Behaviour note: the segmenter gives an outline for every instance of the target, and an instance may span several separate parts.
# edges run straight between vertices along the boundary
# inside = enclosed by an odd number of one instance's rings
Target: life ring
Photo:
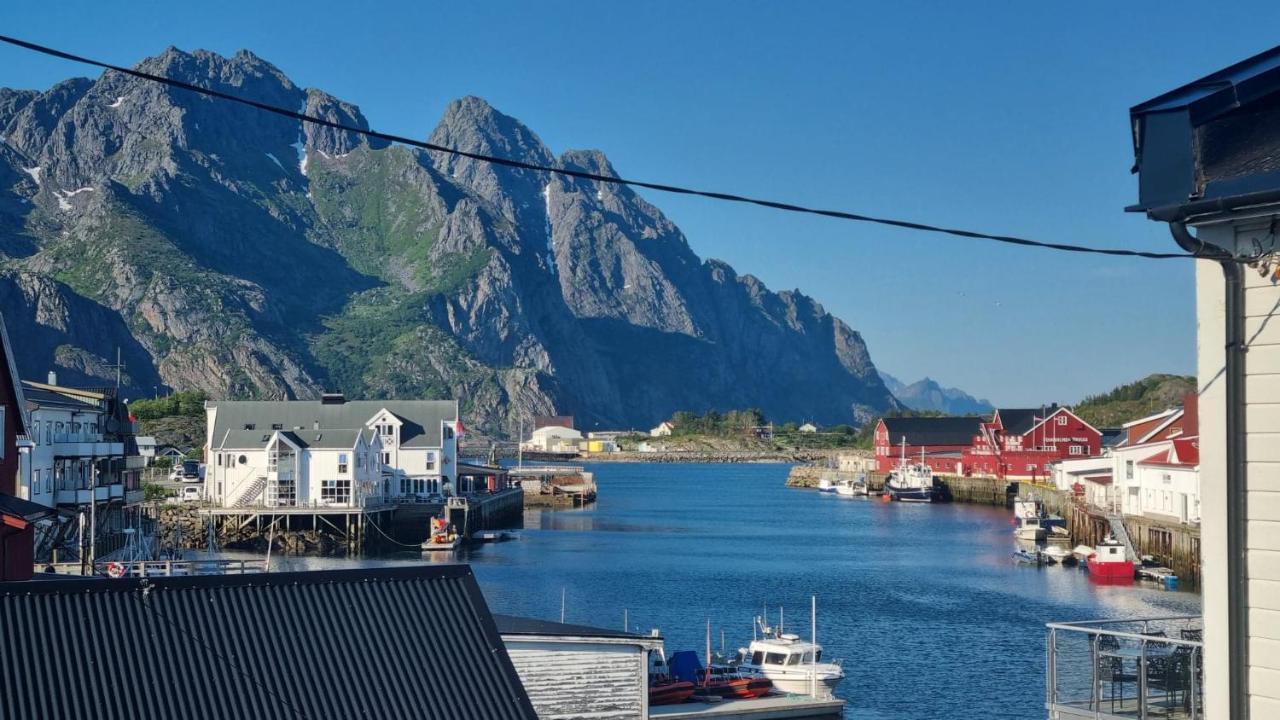
[[[109,562],[106,566],[107,575],[112,578],[116,578],[116,579],[124,577],[126,570],[125,566],[121,563],[117,562]]]

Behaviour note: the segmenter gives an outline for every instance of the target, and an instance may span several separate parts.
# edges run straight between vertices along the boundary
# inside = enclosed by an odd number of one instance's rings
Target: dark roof
[[[383,408],[404,421],[400,434],[400,447],[442,447],[441,424],[458,420],[458,406],[456,401],[402,400],[355,400],[329,404],[318,400],[300,401],[209,401],[206,406],[216,408],[212,438],[215,447],[222,446],[222,438],[226,433],[243,431],[246,424],[252,424],[259,433],[270,433],[276,423],[285,431],[296,430],[311,431],[317,424],[321,430],[362,430]],[[255,443],[252,448],[266,443]]]
[[[1003,428],[1007,434],[1021,435],[1031,430],[1034,425],[1049,414],[1052,410],[1045,408],[1022,409],[1018,408],[1001,408],[996,411],[999,415]]]
[[[534,720],[535,715],[468,565],[431,566],[149,579],[81,580],[0,583],[0,613],[11,628],[0,667],[0,717],[166,717],[451,718],[482,720]],[[59,668],[60,682],[48,686],[47,668]]]
[[[20,435],[28,434],[28,419],[26,409],[26,402],[23,391],[23,387],[13,355],[12,346],[3,317],[0,314],[0,348],[3,356],[0,361],[4,363],[4,368],[0,368],[0,372],[7,374],[7,379],[10,384],[15,411],[15,434]]]
[[[55,509],[11,495],[0,493],[0,514],[18,518],[30,522],[57,514]]]
[[[1130,115],[1135,162],[1133,170],[1139,173],[1139,203],[1126,209],[1145,212],[1154,219],[1172,221],[1275,201],[1280,179],[1273,160],[1280,143],[1280,129],[1276,128],[1280,110],[1280,47],[1275,47],[1130,108]]]
[[[890,417],[882,419],[889,434],[890,444],[900,444],[905,435],[907,444],[916,446],[943,445],[970,445],[979,432],[982,419],[978,417]]]
[[[57,392],[31,384],[29,381],[23,381],[23,393],[26,401],[42,407],[53,407],[71,409],[79,411],[98,410],[102,409],[100,404],[91,400]]]
[[[574,428],[574,417],[570,415],[542,416],[540,415],[533,418],[534,430],[552,426],[557,427],[561,427]]]
[[[633,639],[642,640],[650,640],[655,639],[650,636],[614,630],[514,616],[494,614],[493,618],[501,635],[527,635],[560,637],[565,636]]]

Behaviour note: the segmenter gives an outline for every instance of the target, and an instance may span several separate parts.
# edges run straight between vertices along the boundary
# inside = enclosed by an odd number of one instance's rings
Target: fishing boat
[[[885,482],[885,490],[891,500],[906,502],[932,502],[935,493],[932,469],[924,462],[924,448],[921,449],[921,458],[919,463],[909,464],[906,459],[905,450],[906,443],[904,437],[902,445],[902,456],[899,465],[891,471]]]
[[[837,484],[829,473],[824,473],[820,479],[817,488],[820,493],[833,493],[837,492]]]
[[[1043,540],[1047,534],[1047,529],[1044,523],[1044,512],[1040,500],[1033,498],[1024,498],[1020,497],[1015,499],[1014,506],[1015,535],[1018,539],[1036,541]]]
[[[1112,536],[1108,535],[1100,544],[1095,547],[1093,552],[1086,560],[1087,569],[1091,576],[1103,579],[1133,579],[1135,574],[1135,564],[1127,558],[1125,547]]]
[[[841,662],[822,662],[823,647],[815,642],[802,640],[799,636],[769,627],[764,618],[758,617],[754,619],[753,640],[747,648],[740,648],[736,668],[742,675],[768,679],[775,688],[787,693],[808,694],[815,692],[828,697],[845,676]]]
[[[456,550],[461,541],[453,525],[444,518],[430,518],[430,535],[421,545],[421,550],[427,552],[446,552]]]

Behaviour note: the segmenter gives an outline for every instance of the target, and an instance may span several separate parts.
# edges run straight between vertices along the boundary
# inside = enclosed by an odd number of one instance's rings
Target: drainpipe
[[[1247,498],[1246,475],[1247,447],[1244,387],[1244,378],[1247,347],[1244,336],[1244,294],[1241,265],[1229,252],[1205,243],[1191,233],[1183,222],[1169,222],[1171,233],[1179,246],[1199,258],[1216,260],[1222,268],[1225,282],[1225,331],[1226,457],[1228,607],[1230,716],[1234,720],[1246,720],[1249,716],[1248,681],[1248,580],[1246,570],[1247,526]]]

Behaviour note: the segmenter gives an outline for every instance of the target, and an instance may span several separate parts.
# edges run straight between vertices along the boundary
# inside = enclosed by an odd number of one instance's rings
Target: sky
[[[425,139],[452,98],[475,94],[528,125],[555,151],[601,148],[622,176],[1063,243],[1176,251],[1165,226],[1122,209],[1137,199],[1127,112],[1130,106],[1273,46],[1280,3],[1100,2],[648,2],[415,2],[274,4],[221,0],[216,3],[59,1],[0,5],[0,32],[126,66],[171,46],[230,54],[245,47],[278,66],[300,86],[316,87],[359,105],[374,129]],[[927,376],[1006,406],[1069,403],[1154,372],[1195,372],[1194,261],[1076,256],[647,192],[642,193],[678,224],[699,256],[724,260],[777,290],[800,289],[862,334],[877,367],[907,382]],[[93,69],[0,46],[0,87],[42,88]]]

